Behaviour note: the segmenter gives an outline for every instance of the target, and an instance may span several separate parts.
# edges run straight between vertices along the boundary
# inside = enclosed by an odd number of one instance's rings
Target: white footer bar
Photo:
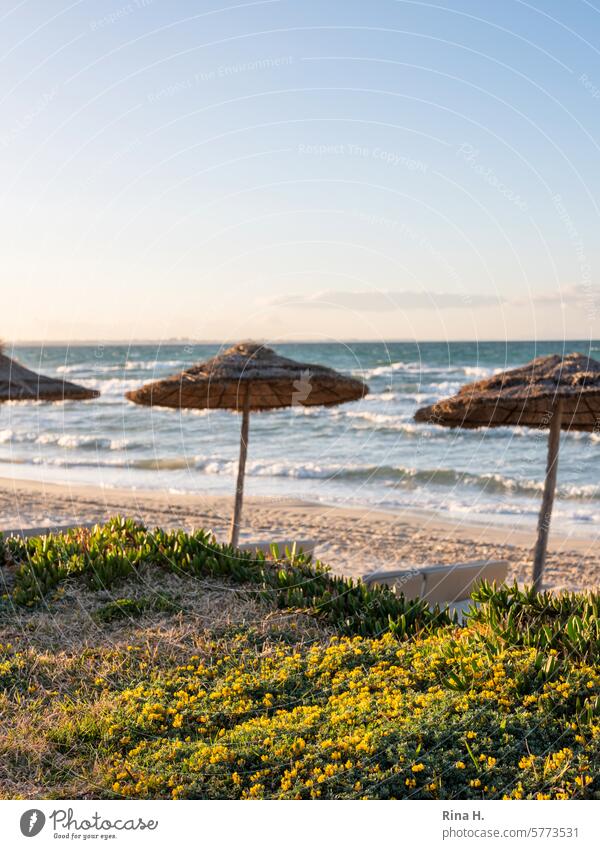
[[[600,801],[492,801],[470,802],[404,801],[326,801],[305,802],[271,801],[239,802],[217,801],[8,801],[0,802],[0,832],[7,847],[26,845],[33,847],[74,844],[152,847],[239,847],[243,849],[338,849],[369,849],[373,845],[415,849],[461,846],[506,847],[550,846],[586,849],[599,846]]]

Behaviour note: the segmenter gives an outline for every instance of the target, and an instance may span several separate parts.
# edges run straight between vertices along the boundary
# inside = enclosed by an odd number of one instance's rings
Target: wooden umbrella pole
[[[542,503],[538,521],[537,538],[534,557],[533,584],[536,591],[540,591],[546,555],[550,522],[552,511],[556,485],[562,414],[562,400],[557,400],[553,408],[549,432],[546,474]]]
[[[242,418],[239,460],[234,509],[231,526],[229,544],[237,548],[239,537],[239,533],[242,511],[244,484],[249,432],[250,400],[250,385],[246,385],[246,392],[242,414]]]

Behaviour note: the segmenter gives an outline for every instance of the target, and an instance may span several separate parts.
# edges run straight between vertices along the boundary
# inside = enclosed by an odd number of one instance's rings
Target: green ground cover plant
[[[65,581],[79,577],[95,589],[111,589],[144,566],[155,566],[163,570],[191,576],[219,578],[251,586],[280,607],[305,608],[330,622],[342,633],[376,636],[389,628],[400,636],[449,623],[452,618],[437,607],[432,611],[423,600],[408,601],[384,587],[368,588],[360,582],[334,575],[320,563],[313,564],[301,554],[285,556],[276,562],[267,559],[262,552],[241,551],[219,543],[210,534],[201,530],[191,534],[181,531],[148,530],[141,524],[118,517],[103,526],[25,540],[14,537],[1,541],[0,564],[14,573],[13,584],[4,602],[30,606],[50,601],[54,591]]]
[[[598,595],[591,594],[540,595],[520,588],[482,586],[472,597],[476,603],[464,624],[419,602],[412,603],[386,589],[368,589],[290,552],[276,561],[220,546],[207,533],[149,531],[139,524],[118,518],[96,529],[30,540],[4,539],[0,556],[5,589],[0,609],[0,788],[2,798],[379,798],[465,799],[494,798],[600,798],[600,674],[598,670]]]

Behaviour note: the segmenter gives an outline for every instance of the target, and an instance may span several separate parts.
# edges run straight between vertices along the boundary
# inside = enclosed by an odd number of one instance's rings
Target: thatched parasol
[[[540,588],[545,559],[557,476],[560,430],[594,431],[600,429],[600,363],[583,354],[573,353],[566,356],[552,355],[539,357],[524,366],[497,374],[488,379],[463,386],[457,395],[418,410],[414,418],[418,422],[465,428],[512,426],[518,425],[549,430],[547,463],[544,490],[539,519],[534,561],[533,582],[536,589]]]
[[[99,392],[70,382],[38,374],[5,355],[0,347],[0,402],[9,401],[20,401],[41,400],[45,401],[84,400],[98,397]]]
[[[241,439],[235,504],[231,527],[230,542],[235,547],[238,543],[243,497],[244,478],[248,441],[250,412],[278,409],[294,406],[331,406],[362,398],[369,388],[361,381],[341,374],[332,369],[319,365],[302,363],[280,356],[268,347],[253,343],[242,343],[233,346],[214,358],[193,366],[174,376],[147,384],[137,390],[126,393],[128,399],[139,404],[177,408],[234,410],[242,413]]]

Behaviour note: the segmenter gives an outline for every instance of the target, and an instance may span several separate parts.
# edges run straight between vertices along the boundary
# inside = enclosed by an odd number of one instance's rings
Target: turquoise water
[[[298,497],[332,503],[365,505],[387,509],[422,509],[453,517],[514,524],[535,522],[544,474],[546,434],[522,428],[456,432],[412,422],[415,409],[457,391],[462,384],[528,361],[536,355],[579,350],[600,358],[600,343],[553,342],[470,343],[372,343],[277,345],[279,353],[306,361],[322,363],[361,377],[369,383],[370,394],[361,401],[336,408],[302,408],[252,415],[247,476],[247,494]],[[218,345],[137,345],[16,347],[13,355],[29,367],[97,388],[102,394],[96,401],[59,404],[11,403],[0,406],[0,476],[179,492],[231,493],[239,444],[239,416],[221,411],[181,411],[140,408],[123,399],[124,392],[215,354]],[[596,434],[565,434],[562,441],[555,526],[566,532],[588,532],[600,516],[600,437]]]

